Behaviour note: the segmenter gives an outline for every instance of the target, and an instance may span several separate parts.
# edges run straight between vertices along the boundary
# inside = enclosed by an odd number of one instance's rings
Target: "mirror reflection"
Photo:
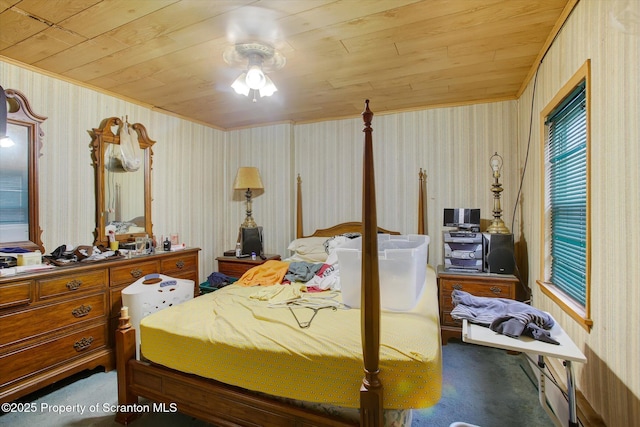
[[[145,217],[144,206],[144,169],[140,168],[134,171],[128,171],[123,168],[117,145],[110,143],[105,153],[105,166],[104,170],[105,178],[105,217],[107,231],[112,230],[117,234],[145,233],[144,222]],[[140,149],[140,160],[144,154]]]
[[[152,154],[151,146],[156,142],[149,139],[144,126],[138,123],[131,125],[124,119],[113,117],[103,121],[100,128],[93,130],[94,139],[92,143],[96,175],[96,244],[108,245],[109,236],[112,232],[118,242],[134,242],[136,237],[148,235],[152,237],[151,211],[151,194],[150,177]]]
[[[29,241],[29,220],[28,216],[29,210],[28,161],[28,131],[26,127],[8,123],[7,130],[7,135],[12,142],[0,146],[0,242]]]
[[[39,225],[38,194],[38,177],[37,166],[41,148],[43,135],[40,125],[47,117],[37,115],[33,112],[26,97],[21,92],[11,89],[7,89],[2,91],[6,98],[7,116],[6,136],[10,139],[2,139],[0,146],[0,247],[7,248],[18,248],[45,251],[41,239],[42,230]]]

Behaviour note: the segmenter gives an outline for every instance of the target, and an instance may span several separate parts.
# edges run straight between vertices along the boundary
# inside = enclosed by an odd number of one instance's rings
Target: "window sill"
[[[593,325],[593,320],[590,319],[588,311],[582,306],[578,304],[560,289],[551,283],[537,280],[540,290],[560,307],[564,311],[587,331],[590,332]]]

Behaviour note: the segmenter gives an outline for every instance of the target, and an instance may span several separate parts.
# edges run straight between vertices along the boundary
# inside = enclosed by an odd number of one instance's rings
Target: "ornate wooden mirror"
[[[7,118],[7,127],[6,132],[12,143],[0,145],[0,247],[19,247],[29,250],[39,250],[44,253],[44,249],[41,239],[42,230],[39,225],[38,160],[41,155],[42,141],[44,134],[41,129],[40,124],[48,118],[38,115],[33,112],[25,95],[16,90],[7,89],[3,91],[6,96]]]
[[[108,230],[114,230],[116,239],[120,242],[132,241],[139,236],[153,236],[151,216],[151,191],[152,147],[155,142],[149,138],[145,127],[139,123],[131,125],[141,151],[141,165],[135,172],[123,166],[119,153],[122,147],[119,130],[128,124],[115,116],[102,121],[100,128],[93,128],[92,155],[95,171],[96,195],[96,224],[94,244],[108,246]]]

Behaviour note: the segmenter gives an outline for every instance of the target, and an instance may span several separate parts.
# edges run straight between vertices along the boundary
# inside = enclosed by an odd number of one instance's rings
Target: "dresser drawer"
[[[36,345],[4,355],[0,359],[0,364],[3,368],[0,372],[0,384],[6,384],[42,370],[51,367],[67,362],[95,350],[106,347],[107,324],[102,324],[49,340],[42,341]]]
[[[104,288],[107,284],[108,280],[107,270],[103,269],[79,274],[71,274],[48,279],[37,280],[37,291],[39,300],[67,295],[71,293],[80,292],[87,290]]]
[[[170,276],[173,274],[184,272],[191,272],[197,268],[197,256],[189,255],[182,255],[163,259],[161,262],[161,273]]]
[[[138,262],[125,266],[119,267],[115,267],[110,270],[110,286],[127,285],[132,283],[146,275],[154,273],[158,273],[158,263],[155,261]]]
[[[27,305],[32,302],[31,289],[32,281],[26,280],[28,281],[19,281],[1,285],[0,288],[0,309],[14,306]]]
[[[0,316],[0,347],[17,341],[42,335],[48,332],[61,329],[79,323],[104,317],[107,309],[106,293],[82,297],[49,305],[43,305],[11,314]]]

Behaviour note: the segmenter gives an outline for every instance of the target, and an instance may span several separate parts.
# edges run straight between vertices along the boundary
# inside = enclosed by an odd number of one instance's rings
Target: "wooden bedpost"
[[[303,238],[303,224],[302,207],[302,203],[301,178],[299,173],[297,179],[297,187],[296,210],[296,238]]]
[[[371,122],[373,114],[369,108],[369,100],[366,100],[363,114],[365,139],[364,144],[363,177],[363,230],[361,280],[361,327],[364,367],[365,374],[360,391],[360,426],[378,427],[383,425],[383,386],[379,379],[380,313],[380,296],[377,233],[377,221],[375,191],[375,181]]]
[[[135,329],[131,327],[130,320],[127,308],[123,306],[119,320],[119,326],[115,334],[116,363],[118,390],[118,407],[132,407],[138,404],[138,396],[131,392],[129,385],[129,375],[131,375],[127,368],[130,360],[136,358],[136,346]],[[135,412],[129,412],[118,410],[115,420],[121,424],[127,425],[137,418],[139,414]]]
[[[424,197],[426,178],[426,174],[420,167],[419,176],[419,189],[418,212],[418,234],[422,235],[426,234],[425,229],[425,195]]]

